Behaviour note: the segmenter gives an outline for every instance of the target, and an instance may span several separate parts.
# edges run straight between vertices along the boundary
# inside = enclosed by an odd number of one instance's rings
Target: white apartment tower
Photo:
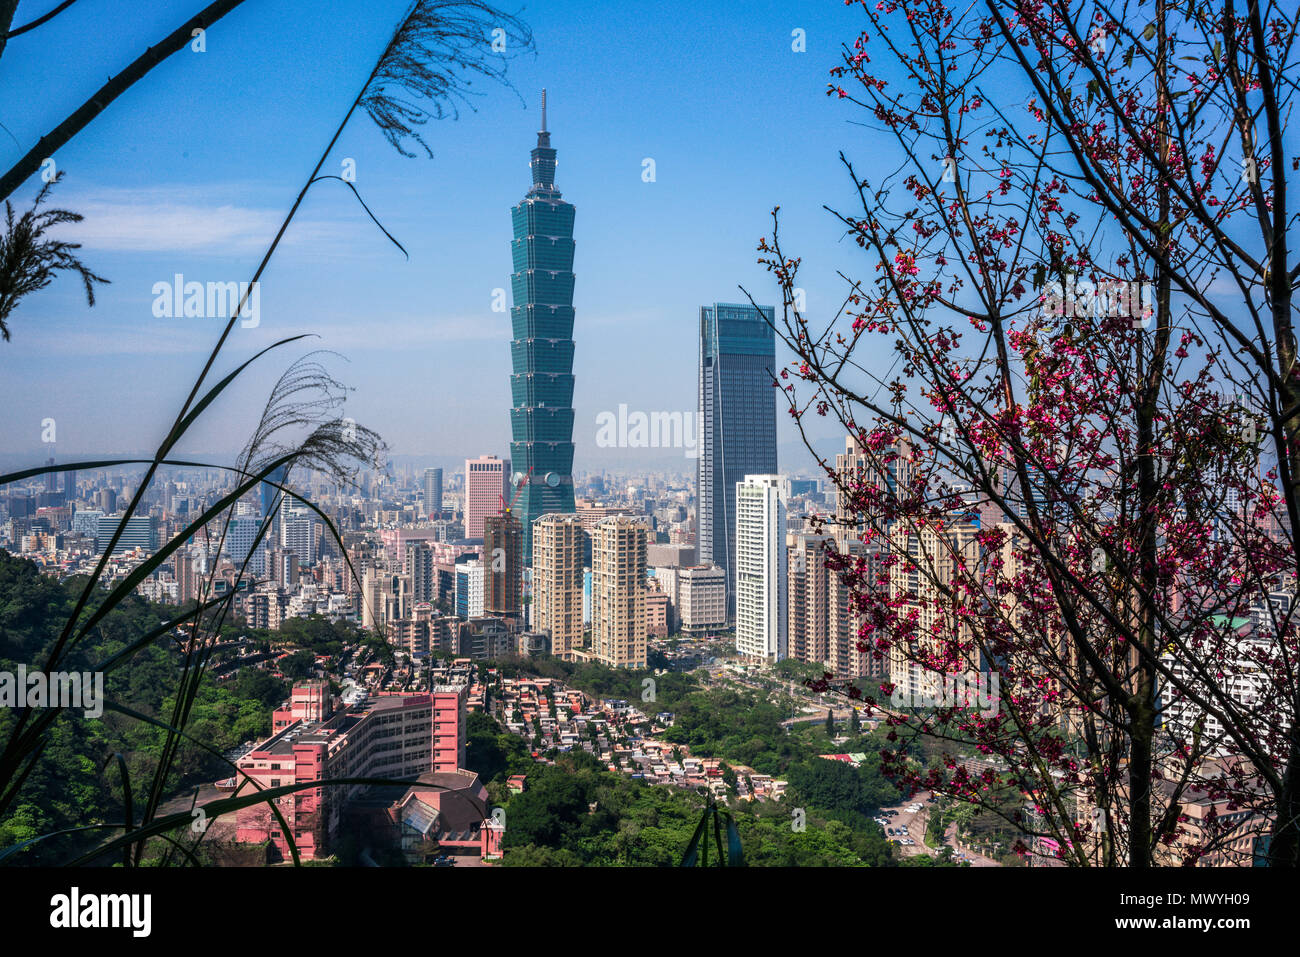
[[[745,656],[768,661],[777,661],[787,657],[787,601],[786,500],[781,477],[774,474],[747,475],[736,487],[736,650]]]

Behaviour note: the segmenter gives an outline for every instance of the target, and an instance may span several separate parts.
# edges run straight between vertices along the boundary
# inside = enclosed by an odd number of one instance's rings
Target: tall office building
[[[267,481],[263,481],[259,487],[259,494],[262,516],[269,520],[273,520],[277,501],[281,502],[292,501],[276,485],[284,485],[287,477],[288,466],[282,464],[267,475]]]
[[[423,473],[423,488],[425,509],[426,515],[436,515],[442,509],[443,472],[442,468],[426,468]]]
[[[552,655],[571,660],[573,651],[581,649],[583,642],[584,618],[583,609],[585,533],[580,519],[574,514],[553,513],[539,517],[533,526],[532,547],[532,582],[531,629],[550,635]]]
[[[520,621],[523,577],[522,546],[523,535],[521,523],[511,511],[485,517],[483,559],[486,566],[484,588],[484,614],[516,621]]]
[[[554,185],[556,158],[546,126],[546,98],[543,90],[541,131],[531,156],[532,186],[524,200],[512,209],[512,296],[511,457],[516,470],[510,484],[521,491],[515,507],[523,527],[523,555],[531,561],[533,524],[543,513],[573,513],[575,506],[572,472],[574,449],[573,373],[574,207],[563,200]]]
[[[84,535],[92,539],[98,535],[98,521],[105,515],[100,509],[80,509],[72,516],[72,533]]]
[[[698,561],[719,566],[727,573],[729,618],[734,618],[736,591],[735,561],[736,487],[748,475],[767,475],[777,471],[776,430],[776,397],[771,378],[775,370],[774,308],[717,303],[700,309],[698,400],[700,417],[700,452],[697,462],[697,523]]]
[[[152,516],[133,515],[127,522],[122,534],[113,550],[115,555],[134,548],[142,549],[147,553],[153,552],[157,546],[157,525],[156,518]],[[122,514],[101,516],[97,521],[96,551],[101,552],[106,549],[113,535],[122,521]]]
[[[788,656],[787,585],[787,555],[785,543],[786,513],[782,479],[777,475],[748,475],[736,488],[737,532],[735,542],[736,592],[735,631],[736,649],[740,654],[767,661],[778,661]]]
[[[592,537],[592,617],[591,650],[594,657],[608,667],[646,668],[647,652],[646,596],[647,590],[646,548],[650,532],[644,521],[625,515],[606,518],[598,523]]]
[[[483,521],[487,516],[499,513],[503,496],[509,504],[511,493],[507,483],[511,461],[490,455],[465,461],[464,519],[466,539],[483,539]]]

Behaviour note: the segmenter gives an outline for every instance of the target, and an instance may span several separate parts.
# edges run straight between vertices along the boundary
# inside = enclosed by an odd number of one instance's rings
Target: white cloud
[[[51,197],[52,204],[83,214],[84,221],[64,227],[64,238],[80,243],[86,250],[190,252],[210,251],[235,256],[266,250],[279,227],[288,208],[283,206],[260,207],[232,200],[251,191],[245,186],[202,187],[202,189],[171,186],[136,189],[104,189],[71,191]],[[346,239],[352,211],[348,208],[338,222],[296,220],[282,242],[288,244],[330,242]]]

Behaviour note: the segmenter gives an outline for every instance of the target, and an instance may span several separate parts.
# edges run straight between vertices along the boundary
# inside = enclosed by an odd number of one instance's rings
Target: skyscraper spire
[[[546,90],[542,90],[542,118],[541,127],[537,135],[537,145],[531,153],[532,187],[528,196],[547,195],[558,199],[561,195],[554,185],[554,177],[556,165],[556,151],[551,148],[550,134],[547,128],[546,99]]]
[[[537,145],[539,149],[549,149],[550,145],[550,141],[549,132],[547,126],[547,94],[544,88],[541,95],[541,128],[538,133],[538,141]]]

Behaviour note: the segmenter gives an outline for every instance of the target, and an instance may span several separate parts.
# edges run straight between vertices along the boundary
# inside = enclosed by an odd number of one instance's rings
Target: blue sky
[[[855,109],[823,92],[840,44],[856,37],[862,13],[839,2],[599,4],[537,0],[520,11],[534,29],[537,51],[509,65],[517,92],[480,82],[475,111],[425,127],[435,159],[400,157],[362,114],[354,117],[324,171],[354,158],[360,194],[410,253],[409,262],[387,242],[337,181],[316,184],[262,281],[260,326],[233,334],[222,369],[284,334],[316,332],[318,347],[346,355],[331,367],[354,388],[345,413],[383,433],[396,455],[454,460],[508,449],[509,316],[491,311],[492,290],[510,285],[510,208],[526,192],[541,87],[548,88],[558,187],[576,207],[576,470],[637,465],[636,452],[597,449],[596,418],[604,410],[686,411],[695,408],[697,308],[704,303],[741,300],[741,283],[762,303],[779,298],[754,249],[780,204],[783,244],[806,263],[801,276],[811,314],[829,317],[844,295],[837,269],[862,277],[870,267],[821,205],[850,210],[855,197],[838,161],[840,149],[872,173],[884,173],[889,152]],[[154,318],[152,285],[180,273],[191,281],[248,279],[282,217],[407,5],[405,0],[251,0],[208,31],[205,53],[179,52],[118,100],[54,158],[67,177],[52,199],[87,216],[70,230],[91,267],[112,280],[89,310],[76,282],[64,278],[29,299],[11,318],[12,342],[0,345],[0,406],[5,409],[0,455],[40,456],[41,420],[56,419],[59,458],[153,449],[219,332],[220,320]],[[108,0],[82,0],[44,27],[11,41],[0,63],[4,97],[0,151],[10,163],[115,72],[200,7],[199,1],[140,4],[128,19]],[[294,354],[267,361],[195,436],[194,450],[229,451],[241,446],[270,385]],[[15,21],[25,22],[54,4],[24,0]],[[39,184],[35,177],[13,199],[25,207]],[[806,53],[791,50],[794,29],[806,30]],[[643,159],[655,160],[656,182],[642,182]],[[785,451],[798,440],[779,413]],[[782,469],[810,464],[787,454]]]

